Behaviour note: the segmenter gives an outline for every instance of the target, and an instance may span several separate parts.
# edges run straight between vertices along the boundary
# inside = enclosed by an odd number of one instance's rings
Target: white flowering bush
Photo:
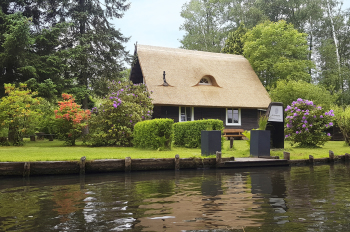
[[[312,101],[306,100],[299,98],[290,105],[286,107],[285,111],[287,115],[286,117],[285,138],[290,141],[292,145],[297,144],[301,147],[314,147],[321,146],[331,138],[331,134],[324,131],[328,128],[333,126],[334,111],[332,110],[327,111],[320,106],[315,106]]]

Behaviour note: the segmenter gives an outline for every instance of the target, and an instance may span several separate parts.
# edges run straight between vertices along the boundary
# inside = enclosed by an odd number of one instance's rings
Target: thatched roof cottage
[[[238,128],[249,129],[256,128],[259,114],[259,110],[266,109],[271,101],[267,92],[261,83],[248,61],[243,56],[227,54],[204,52],[173,48],[160,47],[141,45],[135,45],[135,52],[138,56],[131,69],[130,80],[134,83],[145,83],[149,91],[153,91],[152,95],[154,107],[153,118],[172,118],[176,122],[203,119],[222,119],[226,128]]]

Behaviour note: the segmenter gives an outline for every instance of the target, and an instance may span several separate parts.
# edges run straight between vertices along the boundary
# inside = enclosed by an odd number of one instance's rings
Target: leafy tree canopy
[[[124,69],[123,64],[129,61],[129,56],[123,45],[130,38],[126,37],[109,22],[110,19],[121,18],[130,5],[126,0],[82,0],[78,1],[68,0],[43,1],[39,0],[26,1],[18,0],[5,0],[1,5],[0,21],[5,23],[0,23],[0,52],[1,56],[0,61],[0,80],[4,83],[24,82],[34,77],[39,85],[50,78],[55,85],[57,97],[63,92],[70,92],[71,88],[86,89],[85,94],[78,94],[83,97],[76,100],[83,101],[84,108],[88,108],[89,99],[88,95],[92,93],[99,95],[106,91],[101,83],[117,79],[122,76],[120,72]],[[41,86],[32,84],[32,88]],[[17,49],[16,54],[11,50]],[[11,56],[16,56],[14,60]]]
[[[270,97],[273,102],[282,102],[285,108],[288,105],[292,105],[293,101],[298,98],[307,99],[311,101],[316,105],[320,105],[328,109],[331,105],[335,103],[335,102],[338,97],[337,95],[331,95],[329,91],[327,91],[324,87],[303,81],[302,80],[296,81],[292,80],[290,81],[282,80],[278,80],[275,88],[274,86],[270,91]]]
[[[220,16],[222,11],[223,13],[225,5],[225,1],[219,0],[192,0],[188,3],[184,4],[182,8],[181,15],[186,21],[181,25],[180,30],[184,30],[186,33],[180,41],[182,45],[181,47],[186,49],[202,51],[216,52],[220,52],[221,48],[221,43],[226,35],[228,29],[226,25],[226,21]]]
[[[274,86],[279,79],[286,80],[303,80],[309,82],[311,81],[311,76],[309,73],[309,69],[314,66],[312,61],[308,60],[308,54],[307,35],[303,33],[299,33],[291,24],[285,23],[287,22],[282,20],[275,23],[268,21],[258,25],[247,32],[244,41],[244,56],[248,59],[254,70],[257,74],[264,86],[268,88]]]

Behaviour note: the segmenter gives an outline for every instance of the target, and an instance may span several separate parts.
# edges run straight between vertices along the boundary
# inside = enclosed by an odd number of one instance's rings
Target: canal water
[[[12,177],[0,177],[0,231],[168,231],[331,231],[350,231],[350,166],[342,164],[331,165],[295,167],[205,170],[162,171],[102,174],[79,176],[49,176],[24,178]]]

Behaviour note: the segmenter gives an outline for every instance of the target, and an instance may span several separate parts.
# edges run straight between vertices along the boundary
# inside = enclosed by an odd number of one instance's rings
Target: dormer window
[[[206,76],[204,77],[200,80],[199,85],[212,85],[211,81],[209,77]]]

